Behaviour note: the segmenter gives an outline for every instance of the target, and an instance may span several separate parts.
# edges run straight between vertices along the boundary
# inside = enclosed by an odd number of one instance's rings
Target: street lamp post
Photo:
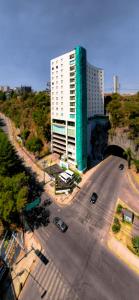
[[[43,167],[44,175],[44,185],[45,183],[45,168],[47,163],[44,159],[43,163]]]
[[[26,269],[24,269],[27,273],[28,271],[28,273],[39,286],[40,286],[43,291],[42,295],[41,293],[41,298],[42,298],[46,295],[47,291],[39,282],[31,273],[31,272]]]

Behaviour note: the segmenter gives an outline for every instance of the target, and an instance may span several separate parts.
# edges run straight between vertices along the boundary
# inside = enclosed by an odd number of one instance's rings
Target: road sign
[[[40,198],[36,198],[34,201],[26,205],[25,210],[25,211],[29,211],[34,208],[40,204],[41,200]]]

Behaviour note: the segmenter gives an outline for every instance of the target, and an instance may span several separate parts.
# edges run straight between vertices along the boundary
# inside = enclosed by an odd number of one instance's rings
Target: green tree
[[[139,236],[135,236],[134,238],[132,238],[133,249],[134,248],[136,253],[139,254]]]
[[[14,219],[15,215],[21,211],[25,205],[27,201],[28,197],[28,177],[24,174],[26,173],[20,173],[11,177],[0,176],[0,213],[1,219],[9,223]]]
[[[112,226],[112,230],[114,233],[118,233],[119,232],[121,227],[120,223],[116,224],[113,224]]]
[[[137,174],[139,171],[139,160],[135,160],[133,161],[136,169]]]
[[[0,100],[5,101],[6,99],[6,97],[5,92],[0,91]]]
[[[116,211],[119,215],[120,214],[122,210],[122,208],[123,208],[121,204],[118,204]]]
[[[130,170],[131,164],[131,160],[133,159],[132,156],[132,152],[130,148],[128,148],[124,151],[123,155],[127,158],[128,163],[128,167]]]
[[[8,140],[7,136],[1,129],[0,131],[0,175],[5,175],[10,176],[13,174],[14,174],[21,169],[21,162],[20,162],[18,157],[13,147]]]
[[[5,101],[4,100],[0,100],[0,110],[14,122],[16,127],[19,128],[23,139],[26,140],[29,138],[27,131],[29,131],[30,136],[34,135],[39,137],[42,141],[45,148],[46,142],[46,141],[50,141],[51,135],[51,130],[50,123],[51,125],[50,116],[50,95],[46,92],[40,92],[22,93],[18,93],[15,92],[11,93],[10,98]]]
[[[43,144],[40,138],[33,136],[29,138],[26,143],[26,146],[28,150],[34,153],[39,152],[40,152],[43,146]]]
[[[28,137],[30,133],[30,131],[26,128],[22,131],[21,136],[24,141],[28,138]]]

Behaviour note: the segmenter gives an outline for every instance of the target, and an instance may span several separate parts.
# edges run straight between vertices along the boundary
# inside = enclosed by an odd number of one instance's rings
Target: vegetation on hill
[[[24,207],[26,203],[32,201],[33,197],[38,196],[42,190],[40,186],[36,181],[34,175],[29,172],[24,166],[22,162],[17,155],[15,150],[9,141],[6,134],[0,129],[0,224],[3,223],[4,225],[9,227],[12,224],[19,224],[19,216]]]
[[[49,151],[48,144],[50,140],[51,136],[50,129],[50,95],[46,92],[40,92],[36,93],[36,92],[16,94],[15,92],[12,92],[7,100],[4,92],[0,92],[0,111],[10,118],[14,123],[16,127],[20,129],[20,134],[24,144],[31,152],[38,152],[43,151],[47,153]]]
[[[109,112],[109,117],[111,125],[111,129],[109,130],[109,134],[112,135],[116,134],[116,130],[118,130],[118,128],[122,128],[125,133],[127,134],[127,138],[131,140],[132,140],[135,145],[136,150],[138,151],[139,147],[139,91],[137,94],[133,95],[124,96],[117,94],[113,94],[111,97],[111,102],[109,98],[108,101],[109,99],[107,106],[107,112]],[[127,148],[124,154],[126,155],[128,162],[128,166],[130,169],[131,161],[133,161],[136,169],[136,172],[139,172],[139,162],[133,154],[130,148]]]
[[[128,96],[122,96],[118,94],[114,94],[111,96],[111,100],[113,100],[108,103],[107,108],[108,113],[109,111],[110,117],[110,121],[112,129],[117,129],[115,128],[123,127],[127,129],[128,135],[129,138],[134,140],[138,145],[139,143],[139,91],[137,94]]]
[[[28,191],[29,193],[28,184],[28,178],[23,170],[23,167],[13,147],[8,140],[8,139],[5,133],[0,129],[0,219],[5,222],[11,223],[15,218],[15,217],[19,211],[20,212],[23,207],[24,207],[26,202],[28,198]]]

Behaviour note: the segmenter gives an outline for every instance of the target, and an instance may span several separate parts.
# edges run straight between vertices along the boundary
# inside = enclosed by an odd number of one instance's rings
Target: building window
[[[70,108],[70,112],[75,112],[75,108]]]
[[[74,66],[70,66],[70,71],[74,71],[75,69],[75,67]]]
[[[56,69],[58,69],[58,66],[56,66]]]
[[[72,54],[70,55],[70,59],[72,59],[76,56],[73,54]]]
[[[73,72],[69,74],[71,75],[69,76],[74,76],[75,74],[75,72]]]

